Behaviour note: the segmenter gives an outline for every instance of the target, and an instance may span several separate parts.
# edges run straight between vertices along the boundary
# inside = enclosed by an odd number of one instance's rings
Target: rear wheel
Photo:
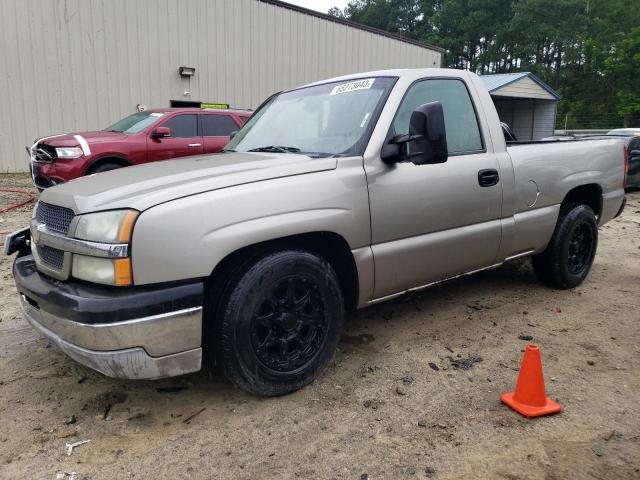
[[[207,311],[207,322],[216,326],[204,334],[214,338],[206,338],[218,365],[228,379],[243,389],[257,395],[274,396],[290,393],[311,382],[328,363],[339,341],[344,317],[344,303],[337,276],[328,262],[309,252],[299,251],[282,251],[264,255],[244,267],[239,267],[224,283],[217,286],[222,292],[209,291],[209,295],[221,295],[216,305]]]
[[[572,288],[581,284],[588,275],[596,253],[598,237],[597,223],[595,215],[592,209],[586,205],[568,204],[561,208],[560,216],[551,240],[544,252],[533,257],[532,264],[536,274],[542,282],[555,288],[564,289]]]

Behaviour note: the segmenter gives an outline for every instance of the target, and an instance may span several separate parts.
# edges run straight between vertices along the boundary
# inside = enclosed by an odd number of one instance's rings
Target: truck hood
[[[222,153],[169,160],[129,167],[80,178],[45,190],[39,199],[45,202],[70,208],[77,214],[120,208],[131,208],[142,211],[160,203],[208,191],[277,178],[335,169],[337,165],[337,158],[311,158],[305,155],[260,153]]]
[[[71,147],[79,145],[78,140],[74,137],[78,136],[83,137],[87,142],[89,144],[108,142],[113,142],[125,140],[129,137],[129,135],[121,132],[112,132],[101,130],[99,131],[95,131],[79,132],[57,135],[50,137],[44,139],[44,143],[53,147]]]

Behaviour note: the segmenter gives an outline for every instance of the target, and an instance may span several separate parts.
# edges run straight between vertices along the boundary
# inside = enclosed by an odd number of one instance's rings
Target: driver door
[[[168,137],[158,138],[149,137],[148,142],[148,162],[156,161],[186,156],[202,154],[204,152],[203,143],[203,137],[199,135],[198,120],[198,114],[179,114],[168,119],[157,126],[161,126],[170,128],[172,134]]]
[[[498,176],[494,185],[480,179],[482,170],[500,172],[497,156],[487,150],[473,103],[465,83],[459,79],[424,79],[413,84],[403,99],[392,125],[392,135],[408,133],[410,116],[414,109],[422,104],[439,101],[443,107],[449,156],[447,161],[439,164],[417,165],[409,162],[386,164],[379,158],[365,165],[369,188],[373,253],[375,261],[375,285],[374,298],[379,298],[495,264],[501,238],[501,216],[502,186]]]

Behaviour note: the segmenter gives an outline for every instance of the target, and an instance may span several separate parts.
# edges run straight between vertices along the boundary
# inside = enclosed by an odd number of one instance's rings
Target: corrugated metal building
[[[523,141],[537,140],[554,134],[557,104],[560,97],[553,89],[529,71],[519,73],[488,75],[482,76],[483,81],[493,99],[501,121],[507,123],[512,129],[518,140]]]
[[[261,0],[0,0],[2,27],[0,34],[0,96],[2,104],[0,118],[0,171],[26,171],[28,167],[24,146],[32,143],[35,138],[56,133],[100,129],[133,112],[139,103],[153,108],[170,106],[171,100],[229,104],[238,108],[254,108],[269,95],[277,91],[320,79],[354,72],[388,68],[417,67],[440,67],[443,49],[400,38],[390,34],[277,1]],[[181,77],[178,72],[180,65],[196,68],[194,77]]]

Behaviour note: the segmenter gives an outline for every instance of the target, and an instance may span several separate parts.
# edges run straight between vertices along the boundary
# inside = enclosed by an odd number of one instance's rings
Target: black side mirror
[[[446,162],[448,155],[445,126],[442,104],[438,101],[418,106],[413,112],[410,119],[409,133],[404,135],[398,135],[390,139],[383,147],[380,157],[386,162],[399,162],[410,161],[416,165],[433,164]]]
[[[157,140],[162,138],[166,138],[171,136],[171,132],[170,128],[161,126],[155,129],[152,133],[152,137]]]
[[[235,130],[230,133],[229,138],[230,140],[233,139],[238,132],[238,130]]]

